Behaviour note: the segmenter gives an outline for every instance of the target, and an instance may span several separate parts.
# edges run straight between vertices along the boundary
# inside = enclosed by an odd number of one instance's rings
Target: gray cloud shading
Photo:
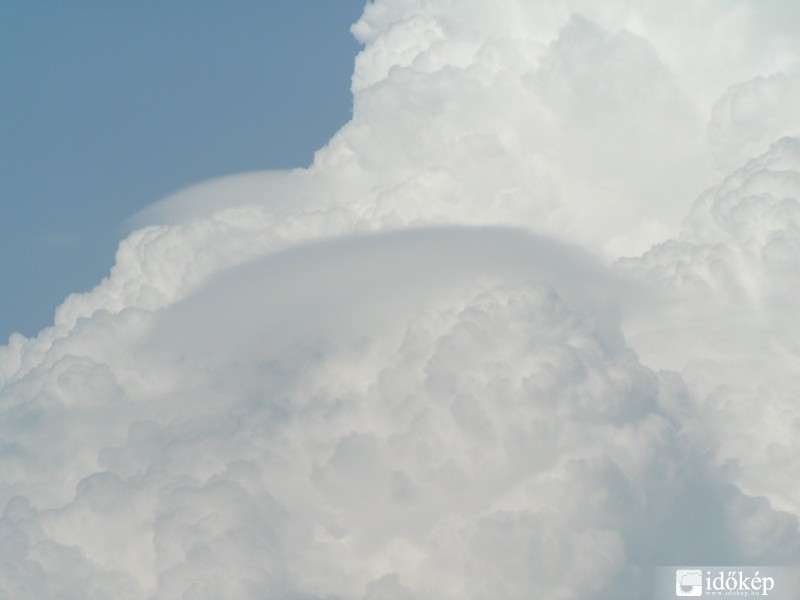
[[[54,325],[30,340],[14,335],[0,351],[0,591],[10,597],[98,599],[259,598],[368,600],[538,598],[636,599],[650,596],[654,566],[676,564],[796,564],[800,554],[796,389],[800,157],[794,112],[797,49],[777,4],[688,2],[679,9],[667,3],[472,1],[381,0],[368,4],[353,32],[365,45],[354,66],[354,118],[318,153],[309,169],[235,175],[185,189],[136,216],[110,275],[93,290],[69,297],[56,311]]]

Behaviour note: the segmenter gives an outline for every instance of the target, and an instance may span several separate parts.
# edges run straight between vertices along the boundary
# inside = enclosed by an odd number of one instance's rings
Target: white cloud
[[[748,81],[732,85],[714,106],[709,127],[709,138],[717,160],[725,171],[737,168],[750,158],[766,151],[769,145],[778,138],[800,132],[800,119],[795,108],[800,102],[800,73],[796,64],[791,70],[781,71],[764,76],[760,75]]]
[[[800,283],[800,138],[779,139],[765,154],[755,158],[697,199],[680,237],[656,246],[641,258],[621,260],[620,267],[651,283],[665,300],[658,309],[632,313],[625,331],[648,364],[681,370],[697,396],[701,420],[721,462],[732,461],[737,465],[737,482],[748,491],[769,497],[777,506],[799,513],[796,484],[800,475],[796,446],[798,418],[796,403],[800,325],[795,305]]]
[[[24,598],[345,598],[349,599],[640,598],[649,596],[653,565],[780,563],[798,560],[797,368],[798,143],[794,118],[796,41],[766,4],[691,2],[679,10],[667,3],[381,0],[369,4],[353,31],[366,45],[354,68],[354,118],[322,149],[309,169],[232,176],[186,189],[139,214],[108,278],[92,291],[69,297],[57,311],[54,325],[29,341],[16,335],[0,351],[0,508],[0,591]],[[736,169],[704,194],[718,168]]]

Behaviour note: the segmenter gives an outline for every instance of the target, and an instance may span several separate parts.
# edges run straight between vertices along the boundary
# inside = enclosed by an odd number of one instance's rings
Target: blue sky
[[[306,166],[315,152],[350,117],[350,74],[358,46],[348,28],[360,15],[365,0],[323,0],[204,2],[182,0],[54,3],[13,0],[0,4],[0,75],[4,84],[0,106],[0,282],[0,340],[17,330],[29,336],[51,323],[54,309],[68,293],[91,289],[110,269],[118,240],[125,234],[125,219],[143,207],[184,186],[212,177],[249,170]]]

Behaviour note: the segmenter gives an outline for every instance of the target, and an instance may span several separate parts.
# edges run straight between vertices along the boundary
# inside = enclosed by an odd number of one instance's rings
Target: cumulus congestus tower
[[[675,564],[794,564],[799,559],[797,425],[800,173],[797,131],[797,46],[790,11],[778,3],[651,2],[380,0],[368,4],[352,32],[365,45],[354,66],[354,116],[304,170],[246,174],[204,183],[167,198],[141,215],[141,227],[121,243],[113,271],[92,291],[65,299],[50,327],[31,340],[14,335],[0,351],[0,507],[0,591],[14,598],[147,599],[209,598],[352,599],[640,598],[649,596],[653,566]]]

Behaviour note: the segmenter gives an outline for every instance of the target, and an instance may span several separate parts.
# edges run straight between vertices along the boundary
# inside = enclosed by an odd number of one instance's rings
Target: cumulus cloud
[[[696,200],[679,237],[657,245],[641,257],[619,261],[618,268],[648,282],[661,293],[663,301],[657,309],[631,313],[627,333],[648,364],[684,371],[696,394],[708,437],[716,439],[716,449],[722,459],[735,462],[740,471],[741,485],[796,513],[798,509],[795,483],[800,473],[795,459],[798,421],[796,402],[800,325],[795,305],[800,283],[800,138],[787,136],[774,143],[768,151],[750,161]]]
[[[714,105],[709,126],[709,138],[719,166],[726,171],[737,168],[749,159],[766,151],[769,145],[783,136],[795,134],[800,130],[800,119],[795,108],[800,102],[800,65],[795,64],[794,68],[762,76],[731,86]]]
[[[350,599],[639,598],[651,596],[654,566],[674,564],[795,564],[800,556],[797,370],[800,155],[795,116],[797,48],[777,3],[692,1],[678,8],[668,3],[399,0],[369,2],[352,32],[364,45],[353,72],[354,116],[305,169],[236,175],[185,189],[136,216],[108,277],[93,290],[69,297],[56,311],[54,325],[30,340],[14,335],[0,351],[0,508],[0,591],[14,598],[223,598]]]

